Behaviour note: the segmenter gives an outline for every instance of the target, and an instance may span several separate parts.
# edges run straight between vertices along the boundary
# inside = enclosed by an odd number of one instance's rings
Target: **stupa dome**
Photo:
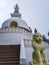
[[[24,20],[21,19],[21,14],[19,13],[19,8],[18,5],[16,4],[14,13],[11,13],[11,18],[5,21],[4,21],[4,23],[2,24],[2,28],[7,28],[7,27],[11,27],[11,22],[13,26],[17,26],[28,30],[28,31],[31,31],[31,29]],[[14,24],[12,22],[15,22]],[[14,24],[16,24],[14,25]]]
[[[25,28],[29,30],[29,27],[25,21],[20,18],[17,17],[13,17],[7,20],[2,24],[2,28],[5,28],[10,27],[10,23],[12,22],[16,22],[19,27]]]

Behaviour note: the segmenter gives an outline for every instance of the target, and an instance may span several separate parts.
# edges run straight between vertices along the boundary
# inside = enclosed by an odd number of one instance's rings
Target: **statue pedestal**
[[[37,64],[32,64],[35,65],[39,65]],[[49,65],[49,64],[48,63],[48,65]]]
[[[29,62],[29,65],[40,65],[38,64],[32,64],[32,62]],[[49,65],[49,61],[48,64],[46,65]],[[44,65],[45,65],[45,64],[44,63]]]

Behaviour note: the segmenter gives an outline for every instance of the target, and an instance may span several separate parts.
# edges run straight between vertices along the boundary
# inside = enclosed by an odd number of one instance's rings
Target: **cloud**
[[[7,4],[5,0],[1,0],[0,3],[0,10],[1,10],[6,7]]]

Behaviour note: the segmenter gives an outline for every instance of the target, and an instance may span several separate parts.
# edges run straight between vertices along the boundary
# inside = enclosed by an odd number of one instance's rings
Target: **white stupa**
[[[33,60],[32,59],[32,49],[31,45],[32,41],[32,34],[33,36],[31,28],[29,27],[25,21],[21,19],[21,14],[19,12],[19,8],[17,4],[16,4],[14,13],[11,14],[11,18],[7,20],[3,23],[1,28],[0,29],[0,55],[1,59],[0,60],[2,59],[2,61],[0,61],[1,64],[5,65],[9,64],[10,65],[17,65],[15,64],[17,63],[17,64],[18,65],[19,64],[20,65],[29,65],[29,61]],[[19,59],[19,63],[18,63],[17,62],[18,61],[16,61],[17,55]],[[12,61],[12,59],[13,59],[13,60]],[[14,62],[14,60],[15,60],[15,61]]]
[[[28,63],[28,62],[30,58],[29,56],[31,55],[29,55],[31,52],[27,49],[30,48],[31,44],[32,40],[31,42],[32,38],[32,30],[31,29],[24,20],[21,19],[21,14],[19,12],[19,8],[17,4],[16,4],[14,13],[12,15],[11,13],[11,18],[7,20],[3,23],[1,28],[0,31],[0,38],[1,36],[0,41],[0,46],[5,46],[5,47],[8,46],[12,45],[12,46],[16,45],[15,46],[19,45],[20,47],[20,62],[19,63],[23,65],[24,64]],[[18,54],[17,50],[16,48],[16,51]],[[27,59],[28,57],[28,61]],[[2,47],[2,48],[3,48],[4,47]],[[7,47],[7,48],[8,48],[9,47]],[[28,53],[29,51],[29,54]]]

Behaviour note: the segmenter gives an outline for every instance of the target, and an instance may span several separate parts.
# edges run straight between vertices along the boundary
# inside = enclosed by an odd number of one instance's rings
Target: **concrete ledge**
[[[38,64],[33,64],[30,62],[29,61],[29,65],[40,65]],[[46,65],[49,65],[49,61],[48,64]]]

